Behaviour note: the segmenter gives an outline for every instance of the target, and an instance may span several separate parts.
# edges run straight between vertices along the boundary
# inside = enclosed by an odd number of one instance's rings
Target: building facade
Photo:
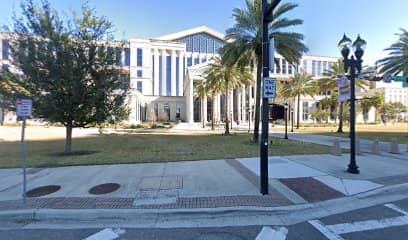
[[[219,56],[221,48],[226,42],[225,35],[203,26],[172,34],[167,35],[153,39],[131,39],[118,44],[112,41],[112,46],[108,47],[108,52],[115,52],[116,64],[123,69],[123,81],[127,81],[131,85],[127,101],[130,112],[128,123],[133,124],[158,121],[172,121],[195,122],[210,121],[212,112],[217,123],[223,121],[228,113],[235,124],[245,123],[253,119],[254,106],[256,94],[255,77],[252,85],[231,90],[229,102],[230,112],[226,113],[224,107],[225,97],[221,94],[217,95],[212,99],[205,97],[203,100],[196,96],[195,91],[196,85],[205,80],[202,74],[213,57]],[[333,63],[337,62],[337,58],[320,56],[304,55],[297,66],[291,65],[281,55],[275,54],[279,64],[274,66],[270,73],[270,77],[276,77],[278,81],[283,82],[294,76],[295,72],[300,71],[311,75],[317,79],[323,77],[323,72],[330,68]],[[300,122],[311,122],[310,113],[316,109],[319,101],[325,97],[325,95],[311,97],[305,96],[300,99]],[[0,35],[1,46],[0,51],[0,60],[1,70],[6,71],[12,69],[10,62],[10,54],[6,32]],[[6,121],[15,121],[15,116],[0,109],[1,116]],[[292,107],[297,110],[296,102],[292,102]],[[295,110],[291,117],[297,118]]]

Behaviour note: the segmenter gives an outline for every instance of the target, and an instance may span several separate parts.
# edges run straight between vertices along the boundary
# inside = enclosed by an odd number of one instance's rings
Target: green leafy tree
[[[22,73],[18,78],[22,79],[21,86],[28,91],[33,101],[34,115],[52,122],[62,123],[66,128],[66,135],[65,154],[72,154],[72,132],[73,128],[89,126],[102,123],[116,113],[121,112],[126,96],[126,89],[120,79],[120,69],[114,66],[114,57],[108,46],[113,25],[109,20],[104,17],[96,16],[95,11],[84,4],[80,13],[73,13],[71,19],[65,21],[59,16],[57,11],[51,8],[50,3],[45,0],[38,5],[31,0],[27,0],[21,4],[22,12],[22,18],[14,18],[14,34],[11,41],[11,51],[13,63]]]
[[[371,108],[372,106],[373,108],[373,102],[371,97],[364,97],[358,101],[360,107],[362,112],[363,116],[364,123],[367,123],[368,119],[368,113]]]
[[[225,133],[227,136],[230,132],[229,131],[229,99],[231,90],[237,87],[241,87],[250,83],[252,79],[252,75],[249,69],[240,67],[236,65],[231,65],[227,63],[223,57],[216,57],[211,60],[207,69],[205,70],[203,75],[210,85],[209,89],[214,88],[222,89],[226,99],[225,104],[225,111],[226,115],[225,122]]]
[[[284,95],[289,96],[296,98],[297,98],[297,124],[296,128],[299,129],[300,119],[300,97],[302,96],[306,96],[308,95],[313,97],[317,91],[318,89],[315,82],[310,75],[297,73],[290,79],[289,83],[284,85],[282,91],[281,91]]]
[[[315,111],[311,112],[311,118],[318,123],[321,123],[323,120],[327,120],[330,114],[328,110],[324,109],[316,109]]]
[[[381,112],[381,108],[383,107],[385,103],[385,99],[384,95],[380,93],[376,93],[372,98],[371,97],[372,103],[376,110],[375,113],[375,121],[378,122],[379,122],[379,118],[380,114],[379,113]]]
[[[386,123],[390,121],[396,121],[399,114],[400,114],[407,111],[406,107],[401,103],[399,102],[395,102],[393,103],[385,103],[383,108],[380,109],[381,116],[383,123]]]
[[[336,63],[332,64],[330,69],[327,69],[323,74],[324,77],[318,80],[317,83],[320,91],[325,91],[325,92],[329,91],[333,94],[336,93],[338,99],[338,92],[337,81],[340,76],[344,76],[345,74],[343,61],[339,59]],[[339,133],[343,133],[343,120],[344,106],[345,102],[340,102],[339,105],[338,115],[339,121],[339,125],[337,131]],[[367,80],[362,80],[356,79],[355,82],[358,87],[365,89],[368,85]],[[372,71],[371,69],[364,68],[362,72],[364,78],[368,78],[371,75]]]
[[[214,116],[215,103],[217,95],[218,94],[223,92],[224,90],[223,81],[220,81],[216,78],[211,78],[211,75],[208,79],[208,75],[203,77],[207,77],[206,80],[206,85],[208,93],[211,97],[212,101],[211,116],[211,129],[214,130],[215,128],[215,114]]]
[[[235,22],[234,26],[226,31],[227,35],[227,39],[233,40],[233,42],[226,44],[223,51],[229,61],[238,63],[238,65],[245,66],[255,64],[257,73],[256,84],[256,91],[255,114],[253,142],[257,142],[259,137],[260,109],[261,101],[262,57],[262,0],[246,0],[246,7],[242,9],[238,8],[233,9],[233,18]],[[291,64],[296,64],[304,52],[308,50],[303,42],[304,36],[301,34],[287,30],[304,22],[299,19],[289,19],[284,16],[299,5],[291,3],[283,3],[274,12],[274,19],[269,28],[270,37],[274,38],[277,52],[285,58]]]
[[[402,28],[400,28],[401,33],[397,33],[396,35],[399,36],[399,40],[388,48],[384,49],[388,52],[388,56],[378,61],[380,68],[380,72],[389,74],[394,75],[401,73],[406,76],[408,75],[408,31]]]

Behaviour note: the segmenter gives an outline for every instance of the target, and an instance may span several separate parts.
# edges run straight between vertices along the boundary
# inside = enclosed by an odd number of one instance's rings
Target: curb
[[[246,206],[236,207],[209,208],[187,209],[75,209],[71,210],[61,209],[40,209],[10,210],[0,211],[0,221],[12,221],[27,220],[35,221],[60,220],[93,221],[102,220],[129,221],[133,220],[142,221],[154,221],[161,217],[168,218],[175,216],[179,218],[190,217],[214,217],[215,215],[224,216],[230,216],[238,214],[252,215],[250,214],[258,215],[285,216],[289,214],[297,214],[296,211],[303,212],[325,210],[331,213],[340,212],[345,210],[349,211],[355,209],[376,205],[408,198],[408,183],[390,186],[351,196],[329,200],[321,202],[278,207],[250,207]],[[344,209],[346,205],[347,209]]]

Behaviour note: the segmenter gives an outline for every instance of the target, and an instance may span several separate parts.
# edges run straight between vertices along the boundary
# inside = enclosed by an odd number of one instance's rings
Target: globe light
[[[346,58],[347,58],[350,52],[350,47],[352,42],[351,39],[346,36],[346,34],[344,34],[342,39],[339,41],[338,46],[341,52],[343,57]]]
[[[354,42],[352,46],[353,46],[353,48],[356,58],[360,60],[362,57],[363,56],[366,45],[366,41],[361,38],[359,34],[358,37]]]

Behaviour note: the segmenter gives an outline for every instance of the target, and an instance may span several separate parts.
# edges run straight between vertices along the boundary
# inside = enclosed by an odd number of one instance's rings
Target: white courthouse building
[[[205,104],[201,104],[201,99],[196,96],[194,90],[197,84],[205,80],[202,75],[209,61],[215,56],[219,56],[220,50],[226,41],[224,34],[215,31],[206,27],[200,27],[152,39],[131,39],[125,42],[121,49],[113,44],[109,51],[116,51],[118,57],[116,61],[124,70],[123,81],[130,79],[130,88],[128,100],[128,105],[131,110],[128,123],[135,124],[150,121],[167,121],[200,122],[204,119],[208,123],[211,119],[212,108],[214,107],[214,117],[217,123],[224,120],[226,112],[224,108],[225,96],[217,95],[214,99],[204,98]],[[301,69],[316,78],[322,77],[324,71],[330,67],[339,58],[318,56],[304,55],[297,66],[290,65],[287,61],[277,54],[275,57],[280,61],[280,68],[276,66],[270,72],[271,77],[275,77],[280,81],[285,81],[294,75],[296,70]],[[230,116],[236,124],[246,122],[253,117],[255,98],[255,74],[252,86],[242,86],[241,88],[232,90],[230,97]],[[300,105],[300,122],[311,122],[310,114],[316,107],[316,102],[320,100],[325,96],[317,96],[313,97],[302,97]],[[0,34],[0,64],[2,71],[10,68],[7,34]],[[13,114],[5,114],[4,110],[0,109],[0,117],[6,122],[14,122],[15,118]],[[296,111],[294,111],[294,116],[296,120]]]

